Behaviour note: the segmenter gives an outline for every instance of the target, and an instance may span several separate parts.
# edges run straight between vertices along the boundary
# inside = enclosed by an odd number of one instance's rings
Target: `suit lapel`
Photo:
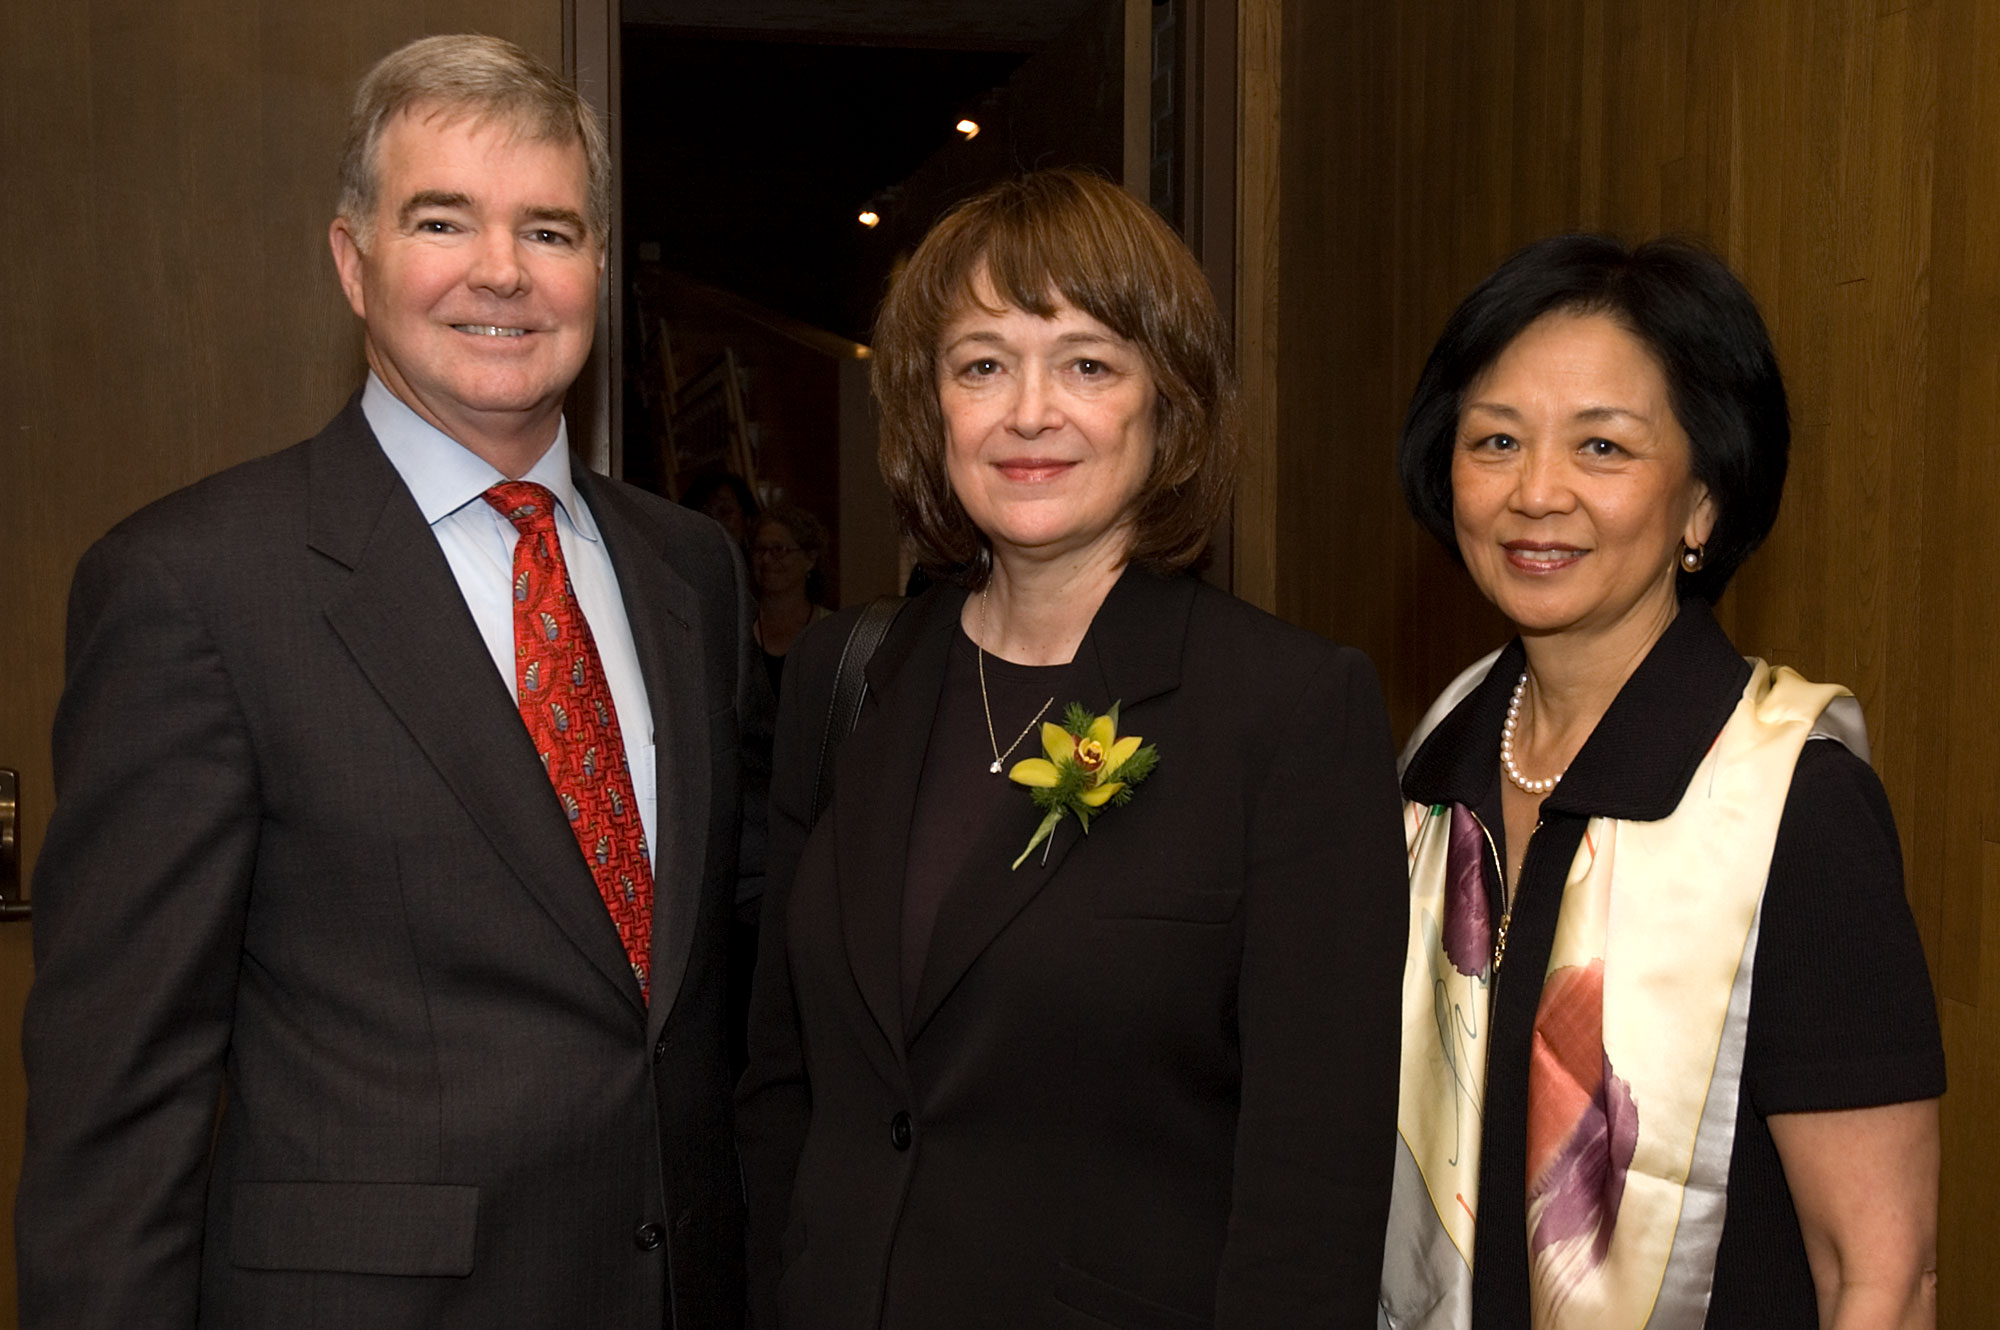
[[[637,1007],[639,994],[616,934],[506,686],[501,681],[441,549],[414,501],[367,428],[356,398],[311,445],[308,545],[346,572],[333,580],[323,608],[327,620],[384,701],[420,746],[502,859],[581,953]]]
[[[575,477],[610,552],[638,655],[652,713],[655,746],[656,836],[649,1027],[655,1034],[672,1008],[688,966],[704,884],[713,770],[701,672],[706,653],[699,636],[695,591],[667,562],[667,534],[636,505],[625,500],[612,483],[579,467]]]
[[[904,1046],[901,1010],[901,922],[910,822],[948,656],[964,596],[946,587],[914,603],[866,668],[869,696],[854,732],[841,742],[832,808],[843,932],[851,969],[867,1007],[899,1059]]]
[[[1047,842],[1016,869],[1009,868],[1042,816],[1023,788],[1016,807],[1001,815],[975,848],[940,905],[906,1038],[913,1044],[966,973],[1003,930],[1037,895],[1052,885],[1084,836],[1073,817],[1065,817]],[[1182,651],[1196,587],[1191,578],[1163,579],[1129,566],[1101,607],[1077,654],[1079,697],[1058,697],[1056,710],[1076,701],[1100,714],[1114,702],[1121,703],[1121,731],[1143,733],[1143,704],[1178,687]],[[934,672],[942,679],[942,657]],[[914,786],[904,809],[914,803]]]

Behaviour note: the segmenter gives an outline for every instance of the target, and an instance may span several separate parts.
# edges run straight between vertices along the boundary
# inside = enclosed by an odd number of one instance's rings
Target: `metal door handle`
[[[0,768],[0,922],[27,920],[31,917],[31,903],[20,898],[20,853],[18,835],[18,773],[12,769]]]

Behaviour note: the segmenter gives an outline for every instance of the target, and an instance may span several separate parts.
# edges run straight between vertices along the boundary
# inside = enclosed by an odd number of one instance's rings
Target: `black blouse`
[[[1766,1119],[1770,1114],[1857,1108],[1936,1097],[1944,1091],[1944,1054],[1925,960],[1903,889],[1900,850],[1887,798],[1870,766],[1836,742],[1808,742],[1794,771],[1773,853],[1757,944],[1741,1096],[1708,1324],[1816,1330],[1817,1305],[1798,1220]],[[1494,985],[1474,1274],[1474,1324],[1504,1326],[1530,1322],[1525,1203],[1527,1078],[1533,1025],[1568,869],[1591,816],[1656,821],[1672,813],[1699,763],[1740,699],[1749,670],[1702,601],[1691,599],[1625,685],[1540,811],[1542,820],[1523,861],[1504,963]],[[1431,733],[1403,775],[1405,797],[1426,803],[1462,802],[1479,814],[1505,855],[1498,752],[1501,726],[1525,657],[1518,639],[1504,650],[1482,683]],[[1485,866],[1494,919],[1501,915],[1504,885]]]
[[[902,925],[903,1004],[906,1024],[911,1020],[936,917],[945,895],[997,815],[1020,804],[1028,792],[1011,782],[1006,774],[1018,760],[1043,755],[1039,720],[1061,724],[1065,702],[1078,692],[1073,665],[1023,666],[989,655],[984,660],[985,685],[982,689],[980,652],[961,630],[952,642],[912,814],[905,877]],[[990,771],[995,747],[1007,744],[998,774]]]

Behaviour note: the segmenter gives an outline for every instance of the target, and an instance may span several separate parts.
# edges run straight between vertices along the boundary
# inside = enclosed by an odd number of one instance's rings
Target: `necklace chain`
[[[1528,673],[1524,670],[1513,691],[1503,727],[1500,754],[1503,771],[1516,786],[1530,794],[1540,796],[1548,794],[1555,788],[1566,773],[1566,767],[1548,778],[1536,779],[1523,776],[1519,770],[1514,756],[1513,743],[1523,698],[1528,680]]]
[[[1003,752],[998,745],[992,717],[984,667],[984,650],[981,641],[975,641],[981,697],[993,758],[988,770],[992,775],[1001,773],[1006,759],[1043,718],[1053,703],[1054,697],[1050,696]],[[980,593],[979,616],[980,638],[986,637],[986,618],[987,592],[983,587]]]

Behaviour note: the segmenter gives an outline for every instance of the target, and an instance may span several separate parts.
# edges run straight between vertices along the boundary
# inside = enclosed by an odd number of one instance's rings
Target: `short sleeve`
[[[1872,768],[1836,741],[1808,741],[1796,766],[1774,849],[1756,953],[1743,1087],[1759,1114],[1851,1109],[1937,1097],[1945,1088],[1944,1055],[1927,964],[1904,891],[1900,849],[1887,797]]]

